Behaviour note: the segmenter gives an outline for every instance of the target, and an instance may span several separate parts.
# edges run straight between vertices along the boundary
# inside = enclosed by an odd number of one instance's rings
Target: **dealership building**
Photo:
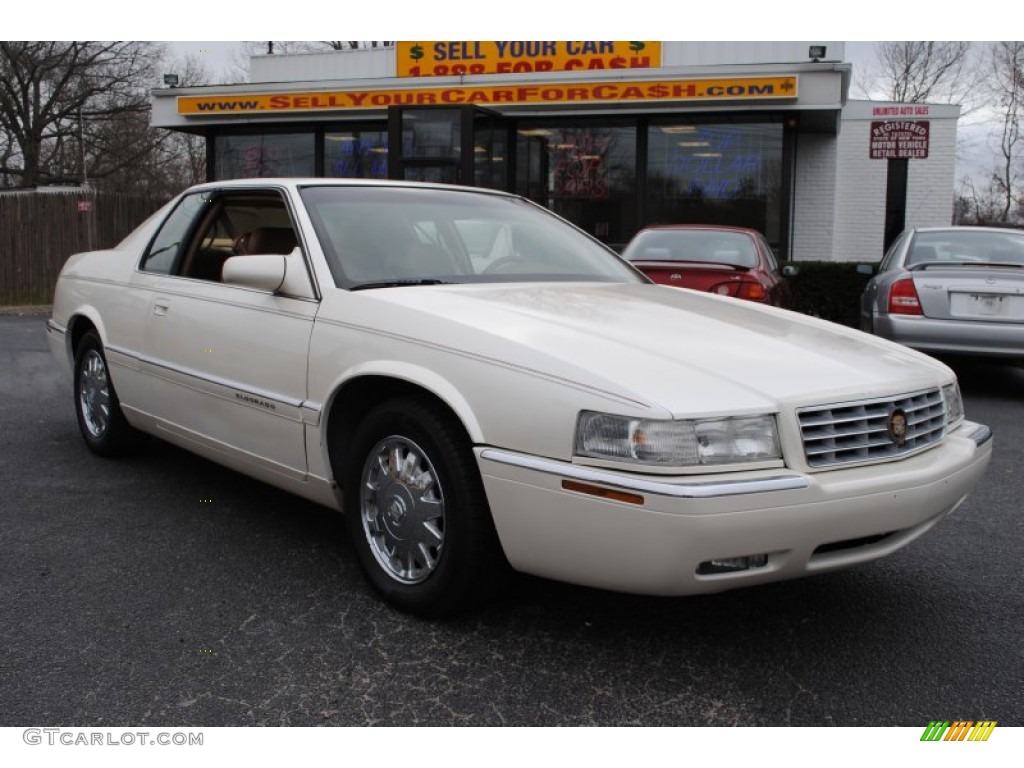
[[[501,189],[519,193],[559,213],[606,243],[622,244],[644,225],[660,223],[713,223],[752,227],[764,233],[783,259],[798,260],[876,260],[903,226],[948,225],[952,218],[957,106],[849,100],[852,71],[843,42],[475,41],[408,42],[381,48],[251,57],[251,83],[200,87],[167,87],[153,91],[153,126],[206,136],[208,179],[297,175],[431,181]]]

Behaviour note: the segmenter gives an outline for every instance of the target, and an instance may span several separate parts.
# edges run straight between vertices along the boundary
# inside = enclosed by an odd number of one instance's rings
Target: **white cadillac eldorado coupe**
[[[540,207],[512,195],[449,186],[319,179],[260,179],[205,184],[185,191],[113,249],[70,257],[59,278],[48,333],[51,349],[72,375],[78,423],[88,448],[104,457],[131,451],[145,432],[344,513],[360,563],[375,590],[403,610],[431,617],[480,604],[509,569],[612,590],[664,595],[713,592],[848,567],[897,551],[958,507],[981,476],[991,456],[990,429],[965,420],[956,378],[947,366],[907,348],[822,321],[738,300],[654,285],[598,242]]]

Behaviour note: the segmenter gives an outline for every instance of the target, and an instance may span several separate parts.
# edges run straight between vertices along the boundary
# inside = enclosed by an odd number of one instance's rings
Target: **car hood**
[[[780,405],[833,402],[932,387],[953,377],[945,366],[917,352],[841,326],[783,310],[698,292],[645,284],[546,284],[427,286],[382,289],[359,294],[389,306],[380,314],[392,328],[381,329],[428,344],[443,346],[654,407],[661,407],[676,416],[698,413],[757,412]]]

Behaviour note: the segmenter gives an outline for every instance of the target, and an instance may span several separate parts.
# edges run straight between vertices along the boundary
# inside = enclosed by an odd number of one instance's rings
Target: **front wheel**
[[[413,400],[394,400],[374,408],[356,429],[344,487],[346,523],[363,570],[373,587],[389,602],[403,611],[435,618],[472,608],[491,595],[507,568],[497,537],[470,443],[460,424],[441,405]]]
[[[74,395],[77,418],[81,433],[88,447],[96,454],[107,457],[121,455],[138,445],[140,434],[128,424],[121,410],[119,400],[111,380],[101,341],[95,332],[89,331],[82,338],[76,350],[74,372]]]

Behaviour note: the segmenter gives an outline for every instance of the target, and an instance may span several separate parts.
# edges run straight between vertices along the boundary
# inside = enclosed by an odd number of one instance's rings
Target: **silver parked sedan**
[[[1024,360],[1024,232],[1008,229],[977,227],[907,229],[888,250],[876,274],[867,285],[861,299],[861,329],[928,353],[966,354]]]

